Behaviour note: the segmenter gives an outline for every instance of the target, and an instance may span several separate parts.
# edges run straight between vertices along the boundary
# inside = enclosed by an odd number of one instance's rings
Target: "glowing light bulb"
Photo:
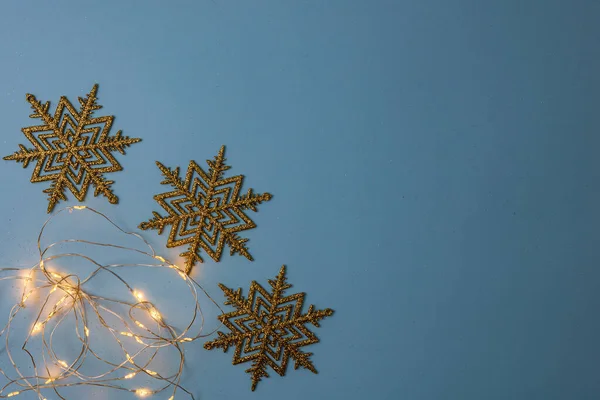
[[[164,263],[165,262],[167,261],[162,257],[160,256],[155,256],[154,258]]]
[[[78,205],[79,206],[74,206],[72,207],[76,210],[82,210],[87,208],[86,206],[82,206]]]
[[[144,325],[140,322],[139,321],[135,321],[135,322],[140,328],[145,329],[146,329],[145,325]]]
[[[152,376],[156,376],[157,374],[157,372],[149,370],[145,370],[146,373]]]
[[[194,340],[191,338],[185,338],[180,341],[182,342],[191,342]]]
[[[174,400],[174,396],[172,396],[167,400]]]
[[[32,329],[31,333],[33,334],[37,334],[38,333],[42,330],[43,326],[43,323],[41,322],[37,322]]]
[[[146,389],[138,389],[134,391],[137,396],[144,398],[149,396],[153,393],[150,390]]]
[[[184,272],[180,271],[178,273],[182,279],[186,280],[187,279],[187,275]]]
[[[144,345],[146,344],[137,336],[135,336],[136,343],[137,342],[141,344]]]
[[[66,368],[68,368],[68,364],[64,361],[62,360],[58,360],[58,363],[62,366]]]
[[[133,337],[134,335],[132,333],[126,332],[120,332],[120,334],[124,336]]]
[[[45,384],[48,384],[55,381],[57,379],[53,378],[49,378],[49,379],[45,381]]]
[[[163,318],[162,317],[158,310],[155,309],[157,308],[152,308],[150,311],[150,313],[151,317],[157,321],[159,321]]]
[[[50,292],[51,293],[53,293],[57,290],[58,286],[59,285],[54,285]]]
[[[136,298],[140,301],[142,301],[144,298],[144,294],[141,292],[137,290],[134,290],[133,293]]]
[[[20,392],[18,391],[14,391],[16,392],[9,393],[7,396],[8,398],[16,396],[20,394]]]
[[[53,272],[52,271],[51,276],[57,279],[61,279],[63,277],[60,274]]]
[[[86,337],[89,337],[90,336],[90,332],[87,326],[86,327],[85,325],[84,330]]]
[[[124,379],[131,379],[135,377],[136,375],[136,373],[131,373],[126,375],[125,374]]]

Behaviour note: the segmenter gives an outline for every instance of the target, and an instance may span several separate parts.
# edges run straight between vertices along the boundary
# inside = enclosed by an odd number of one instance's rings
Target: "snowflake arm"
[[[258,358],[253,361],[252,367],[244,371],[251,374],[251,378],[252,382],[251,391],[255,391],[257,384],[261,381],[263,377],[269,377],[269,375],[266,371],[268,363],[265,356],[261,356],[263,357]]]

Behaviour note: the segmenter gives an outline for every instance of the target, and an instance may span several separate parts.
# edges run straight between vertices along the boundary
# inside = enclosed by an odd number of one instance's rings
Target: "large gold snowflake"
[[[244,177],[240,175],[223,179],[223,173],[231,167],[225,165],[224,149],[223,145],[214,160],[206,160],[209,167],[208,174],[194,161],[190,161],[185,180],[180,179],[178,166],[174,171],[157,161],[158,166],[165,178],[162,184],[173,186],[174,190],[153,197],[169,215],[164,217],[153,211],[154,218],[139,225],[142,230],[155,229],[161,234],[168,225],[172,226],[166,247],[171,248],[189,244],[189,249],[180,255],[185,258],[185,270],[187,274],[196,262],[203,262],[200,253],[201,248],[213,259],[218,262],[221,257],[225,243],[230,247],[231,255],[238,253],[253,261],[246,244],[248,239],[238,237],[237,232],[254,228],[256,224],[245,214],[244,210],[257,211],[257,205],[272,198],[270,193],[254,194],[251,188],[243,195],[239,195]]]
[[[52,211],[58,202],[67,199],[65,192],[68,188],[80,202],[84,200],[91,184],[95,187],[94,196],[105,195],[112,204],[118,203],[118,197],[112,192],[111,185],[115,182],[104,179],[103,174],[122,170],[121,166],[111,153],[115,151],[125,154],[125,148],[142,139],[125,137],[120,130],[112,137],[108,136],[115,116],[92,117],[93,112],[101,108],[97,103],[98,84],[94,86],[86,98],[78,98],[81,108],[78,112],[66,97],[61,97],[53,116],[48,112],[51,102],[41,103],[33,94],[27,94],[26,98],[34,111],[29,117],[41,119],[44,124],[23,128],[22,131],[35,148],[31,149],[19,144],[20,150],[3,159],[21,162],[25,169],[32,161],[37,160],[31,179],[32,183],[47,181],[52,181],[51,187],[43,191],[49,195],[48,214]]]
[[[242,296],[241,289],[234,291],[221,284],[219,285],[227,298],[225,305],[231,305],[238,310],[219,316],[220,321],[232,332],[227,334],[218,331],[218,338],[204,344],[205,349],[221,348],[226,352],[230,346],[235,346],[233,365],[252,361],[252,366],[245,371],[251,375],[252,392],[263,377],[268,377],[267,368],[268,366],[284,377],[290,357],[295,363],[295,369],[303,367],[316,374],[317,370],[310,359],[311,353],[302,352],[300,348],[320,341],[305,325],[310,323],[319,328],[319,321],[333,314],[332,309],[316,310],[310,305],[307,313],[302,315],[305,293],[301,293],[285,296],[283,292],[292,286],[287,283],[285,266],[283,266],[275,280],[268,281],[272,289],[271,294],[255,281],[252,282],[247,300]]]

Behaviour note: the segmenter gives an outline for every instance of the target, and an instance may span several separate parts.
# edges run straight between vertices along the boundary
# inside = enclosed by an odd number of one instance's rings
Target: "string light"
[[[160,322],[162,319],[162,317],[158,310],[155,310],[157,309],[153,307],[150,311],[150,314],[153,319]]]
[[[135,390],[135,394],[140,397],[142,398],[150,396],[152,393],[153,392],[149,390],[144,388],[139,389]]]
[[[138,234],[124,231],[102,213],[85,206],[75,206],[59,210],[44,223],[38,237],[39,263],[28,271],[28,276],[16,275],[1,279],[20,279],[25,281],[20,303],[14,306],[4,329],[0,329],[0,336],[9,335],[12,322],[25,307],[25,303],[32,294],[39,296],[40,312],[30,332],[31,339],[40,334],[44,353],[51,356],[36,361],[30,352],[34,375],[26,377],[19,372],[24,368],[16,365],[12,354],[12,346],[6,340],[6,352],[13,368],[18,374],[18,378],[12,378],[1,368],[0,372],[9,382],[0,389],[0,397],[13,397],[28,391],[36,393],[39,398],[45,400],[41,393],[45,390],[52,390],[62,399],[61,389],[85,385],[130,391],[142,398],[157,394],[167,390],[172,392],[168,400],[174,400],[178,390],[194,400],[194,395],[180,385],[185,360],[183,344],[211,335],[219,328],[207,333],[203,333],[204,320],[198,298],[198,288],[222,312],[220,307],[201,286],[174,264],[156,254],[151,245]],[[177,272],[187,285],[193,297],[194,306],[191,320],[182,331],[167,323],[168,318],[160,312],[158,308],[148,300],[142,291],[132,288],[118,273],[118,269],[125,266],[144,268],[163,268]],[[76,239],[64,240],[42,247],[41,243],[46,225],[65,210],[86,210],[102,217],[122,233],[136,237],[148,247],[147,251],[111,244],[98,243]],[[158,261],[161,264],[121,264],[103,265],[86,256],[76,253],[48,255],[50,249],[62,243],[75,242],[95,246],[110,247],[138,253]],[[57,352],[52,345],[58,341],[52,338],[59,325],[73,320],[65,318],[68,314],[73,316],[75,333],[82,347],[81,353],[69,363],[56,357]],[[137,302],[129,302],[118,299],[109,299],[87,292],[86,287],[92,279],[105,271],[117,278],[134,297]],[[101,359],[96,351],[92,353],[90,345],[92,330],[90,313],[101,324],[97,327],[105,333],[94,334],[95,338],[114,339],[123,351],[124,361],[120,364]],[[82,257],[96,265],[97,269],[85,279],[59,271],[48,271],[45,266],[50,260],[54,266],[60,266],[56,261],[64,257]],[[173,349],[180,358],[177,369],[170,373],[161,373],[149,368],[156,363],[158,352],[167,348]],[[107,373],[91,376],[84,374],[82,366],[87,357],[104,362],[108,367]],[[123,382],[135,378],[142,371],[156,383],[157,387],[132,389],[122,386]],[[130,354],[126,349],[129,341],[120,337],[132,338],[142,346]],[[116,325],[109,324],[100,314],[101,310],[108,312],[117,319]],[[112,304],[129,307],[129,312],[122,316],[119,308],[111,309]],[[150,322],[145,325],[133,314],[142,312]],[[201,320],[199,330],[195,335],[189,333],[197,319]],[[48,372],[57,368],[65,372],[49,377]],[[17,268],[0,268],[0,273],[11,271],[22,271]],[[112,373],[118,370],[126,371],[120,379]],[[27,351],[28,337],[20,348]],[[132,325],[145,331],[138,334]],[[19,389],[4,395],[11,387]],[[137,356],[145,361],[136,363]],[[60,289],[61,296],[53,295]],[[41,272],[36,280],[35,271]]]
[[[138,325],[140,328],[145,329],[146,329],[145,325],[144,325],[140,322],[139,321],[135,321],[136,325]]]
[[[40,322],[36,322],[31,332],[32,334],[36,334],[42,331],[43,327],[43,323]]]

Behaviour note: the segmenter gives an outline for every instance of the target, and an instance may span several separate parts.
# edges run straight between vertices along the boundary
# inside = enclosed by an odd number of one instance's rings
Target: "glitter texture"
[[[255,281],[251,283],[248,299],[243,297],[240,289],[234,291],[220,284],[227,299],[224,304],[233,306],[236,311],[221,315],[218,319],[232,332],[227,334],[218,331],[218,339],[205,343],[204,347],[209,350],[220,347],[225,352],[234,345],[233,365],[252,361],[252,366],[245,371],[251,375],[252,392],[263,377],[268,377],[267,368],[269,366],[281,376],[285,375],[290,357],[295,363],[295,369],[303,367],[316,374],[317,370],[310,359],[311,353],[302,352],[300,348],[320,341],[305,325],[310,323],[319,328],[319,321],[333,314],[332,309],[316,310],[310,305],[307,313],[302,315],[305,293],[301,293],[285,296],[284,292],[292,286],[287,283],[285,266],[283,266],[275,280],[268,280],[273,292],[269,293]]]
[[[86,98],[78,98],[81,106],[79,113],[65,96],[62,96],[53,116],[49,114],[50,102],[42,104],[33,94],[27,94],[26,98],[34,112],[29,117],[42,120],[44,124],[23,128],[22,132],[33,145],[33,150],[19,144],[20,150],[4,159],[23,163],[24,169],[33,161],[37,161],[31,180],[32,183],[48,181],[52,181],[51,186],[43,192],[48,194],[49,202],[47,212],[51,212],[59,201],[67,199],[65,192],[68,188],[80,203],[84,200],[91,184],[95,187],[94,196],[103,195],[113,204],[118,203],[118,198],[113,192],[111,186],[114,182],[104,178],[103,174],[122,170],[121,166],[111,153],[115,151],[125,154],[125,148],[142,139],[125,137],[119,130],[114,137],[109,136],[114,116],[92,117],[93,113],[102,107],[97,102],[98,85],[94,85]]]
[[[227,178],[223,177],[224,172],[230,168],[225,164],[224,145],[213,160],[206,160],[209,167],[208,174],[194,161],[190,161],[185,180],[181,179],[179,167],[173,171],[157,161],[158,166],[165,178],[162,184],[172,186],[175,190],[154,196],[155,200],[168,212],[167,217],[153,211],[154,218],[139,225],[142,230],[156,229],[161,234],[168,225],[172,226],[166,247],[171,248],[189,244],[188,250],[180,255],[185,258],[186,273],[189,273],[196,262],[203,262],[199,252],[202,248],[215,262],[220,260],[225,244],[229,246],[232,255],[238,253],[249,260],[253,260],[246,245],[247,239],[239,237],[237,232],[254,228],[256,224],[246,215],[245,210],[257,211],[257,205],[272,198],[271,193],[255,194],[251,188],[243,195],[239,195],[244,179],[242,175]]]

